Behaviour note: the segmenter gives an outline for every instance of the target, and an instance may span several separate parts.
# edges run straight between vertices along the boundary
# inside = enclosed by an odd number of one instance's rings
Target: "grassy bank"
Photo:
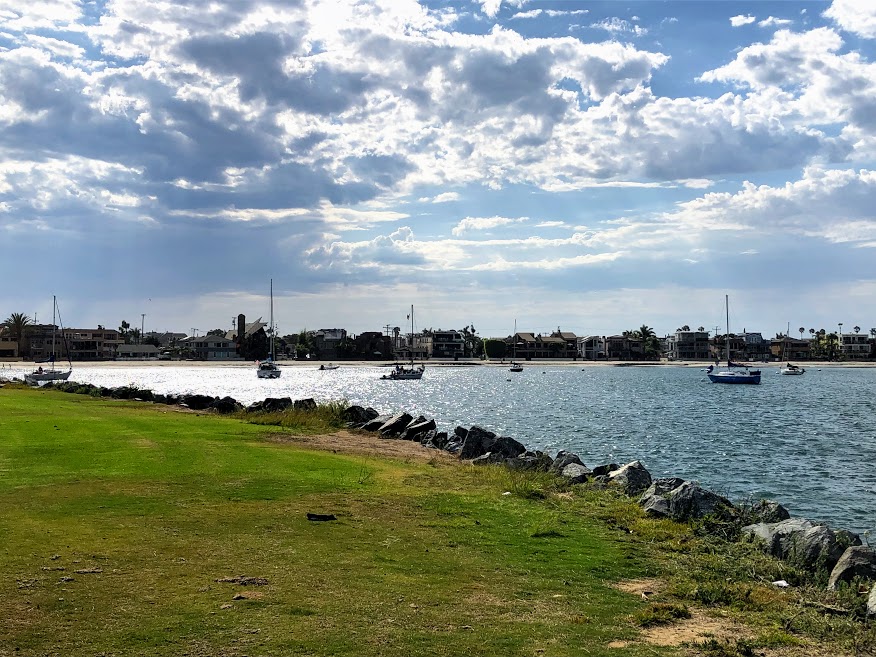
[[[851,654],[872,639],[872,631],[852,614],[826,613],[816,605],[854,607],[856,600],[826,599],[798,573],[759,555],[753,548],[699,537],[690,527],[644,519],[636,504],[612,492],[581,487],[565,488],[547,476],[512,474],[500,468],[473,468],[423,450],[373,440],[373,449],[345,433],[309,441],[305,434],[332,426],[331,408],[316,423],[264,417],[261,424],[158,406],[7,386],[0,390],[0,583],[0,655],[589,655],[760,654],[777,649],[784,654]],[[801,585],[789,593],[768,584],[780,577]],[[334,514],[335,521],[309,522],[307,513]],[[697,624],[707,632],[688,636],[681,631]]]

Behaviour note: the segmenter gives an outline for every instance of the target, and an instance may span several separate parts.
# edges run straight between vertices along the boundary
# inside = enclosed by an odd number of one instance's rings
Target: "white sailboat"
[[[714,383],[737,384],[759,384],[761,381],[761,373],[760,369],[752,370],[746,365],[733,363],[730,356],[729,306],[729,296],[725,294],[726,318],[726,334],[725,336],[727,364],[726,369],[715,371],[715,366],[711,365],[707,369],[707,375],[710,381]]]
[[[788,325],[783,344],[783,359],[787,362],[779,368],[778,373],[781,375],[789,375],[793,376],[797,375],[801,375],[805,373],[805,369],[793,364],[787,359],[788,343],[790,328],[790,322]]]
[[[52,345],[50,357],[46,360],[50,365],[46,368],[40,366],[31,373],[24,375],[24,379],[27,383],[36,384],[54,381],[63,381],[68,379],[72,372],[72,363],[69,356],[69,350],[66,348],[68,359],[68,371],[59,370],[55,368],[56,328],[56,315],[60,323],[60,314],[55,295],[53,297]],[[62,331],[64,325],[61,323]]]
[[[410,345],[410,363],[408,368],[399,364],[395,365],[392,371],[388,374],[381,376],[382,380],[418,380],[422,378],[425,368],[423,364],[417,367],[414,366],[413,346],[414,344],[414,309],[412,304],[410,316],[411,322]]]
[[[270,289],[270,330],[271,334],[270,343],[270,350],[268,359],[258,363],[257,374],[258,378],[269,379],[275,379],[280,377],[281,371],[274,361],[275,357],[274,342],[275,329],[273,319],[273,305],[272,280],[271,278]]]
[[[512,358],[509,369],[510,372],[523,372],[523,366],[516,362],[516,355],[517,329],[516,320],[515,318],[514,329],[514,334],[512,337]]]

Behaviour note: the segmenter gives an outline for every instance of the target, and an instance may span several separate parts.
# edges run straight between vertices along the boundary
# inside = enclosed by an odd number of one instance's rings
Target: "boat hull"
[[[41,372],[35,372],[25,375],[24,378],[27,383],[34,384],[55,381],[66,381],[69,377],[72,371],[62,371],[48,370]]]
[[[740,372],[729,372],[709,373],[708,377],[712,383],[735,384],[760,384],[761,380],[761,375],[759,371],[757,372],[744,373]]]
[[[281,372],[277,366],[272,363],[268,364],[262,363],[257,370],[257,377],[261,379],[275,379],[280,378]]]
[[[380,378],[383,380],[418,380],[422,378],[424,371],[424,367],[414,369],[398,368]]]

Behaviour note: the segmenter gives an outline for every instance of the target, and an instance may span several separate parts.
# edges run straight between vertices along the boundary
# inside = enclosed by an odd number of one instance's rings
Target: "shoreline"
[[[707,368],[714,361],[600,361],[539,359],[520,363],[524,368],[551,367],[577,367],[583,370],[596,367],[662,367]],[[131,360],[118,361],[73,361],[73,369],[103,367],[113,368],[126,367],[214,367],[247,368],[255,367],[255,361],[232,360],[198,361],[190,360]],[[282,367],[319,369],[320,365],[334,364],[342,368],[350,367],[361,368],[390,368],[403,361],[360,361],[298,360],[276,360],[276,364]],[[502,361],[473,359],[455,360],[432,359],[424,361],[416,360],[415,364],[424,364],[428,367],[481,367],[502,368],[510,366],[510,361]],[[793,361],[804,369],[839,368],[849,369],[862,368],[876,368],[876,361]],[[32,361],[18,360],[0,360],[0,370],[31,370],[41,365]],[[784,361],[749,364],[751,368],[776,369],[782,366]],[[65,365],[56,363],[57,369],[66,369]]]

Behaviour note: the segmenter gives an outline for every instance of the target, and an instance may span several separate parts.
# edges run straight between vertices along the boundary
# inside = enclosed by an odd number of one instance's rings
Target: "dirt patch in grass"
[[[267,439],[276,442],[296,444],[308,448],[360,456],[378,456],[407,461],[416,461],[427,462],[433,460],[452,462],[458,459],[445,451],[425,448],[418,443],[404,440],[379,438],[374,435],[343,430],[332,434],[298,436],[278,433],[270,435]]]

